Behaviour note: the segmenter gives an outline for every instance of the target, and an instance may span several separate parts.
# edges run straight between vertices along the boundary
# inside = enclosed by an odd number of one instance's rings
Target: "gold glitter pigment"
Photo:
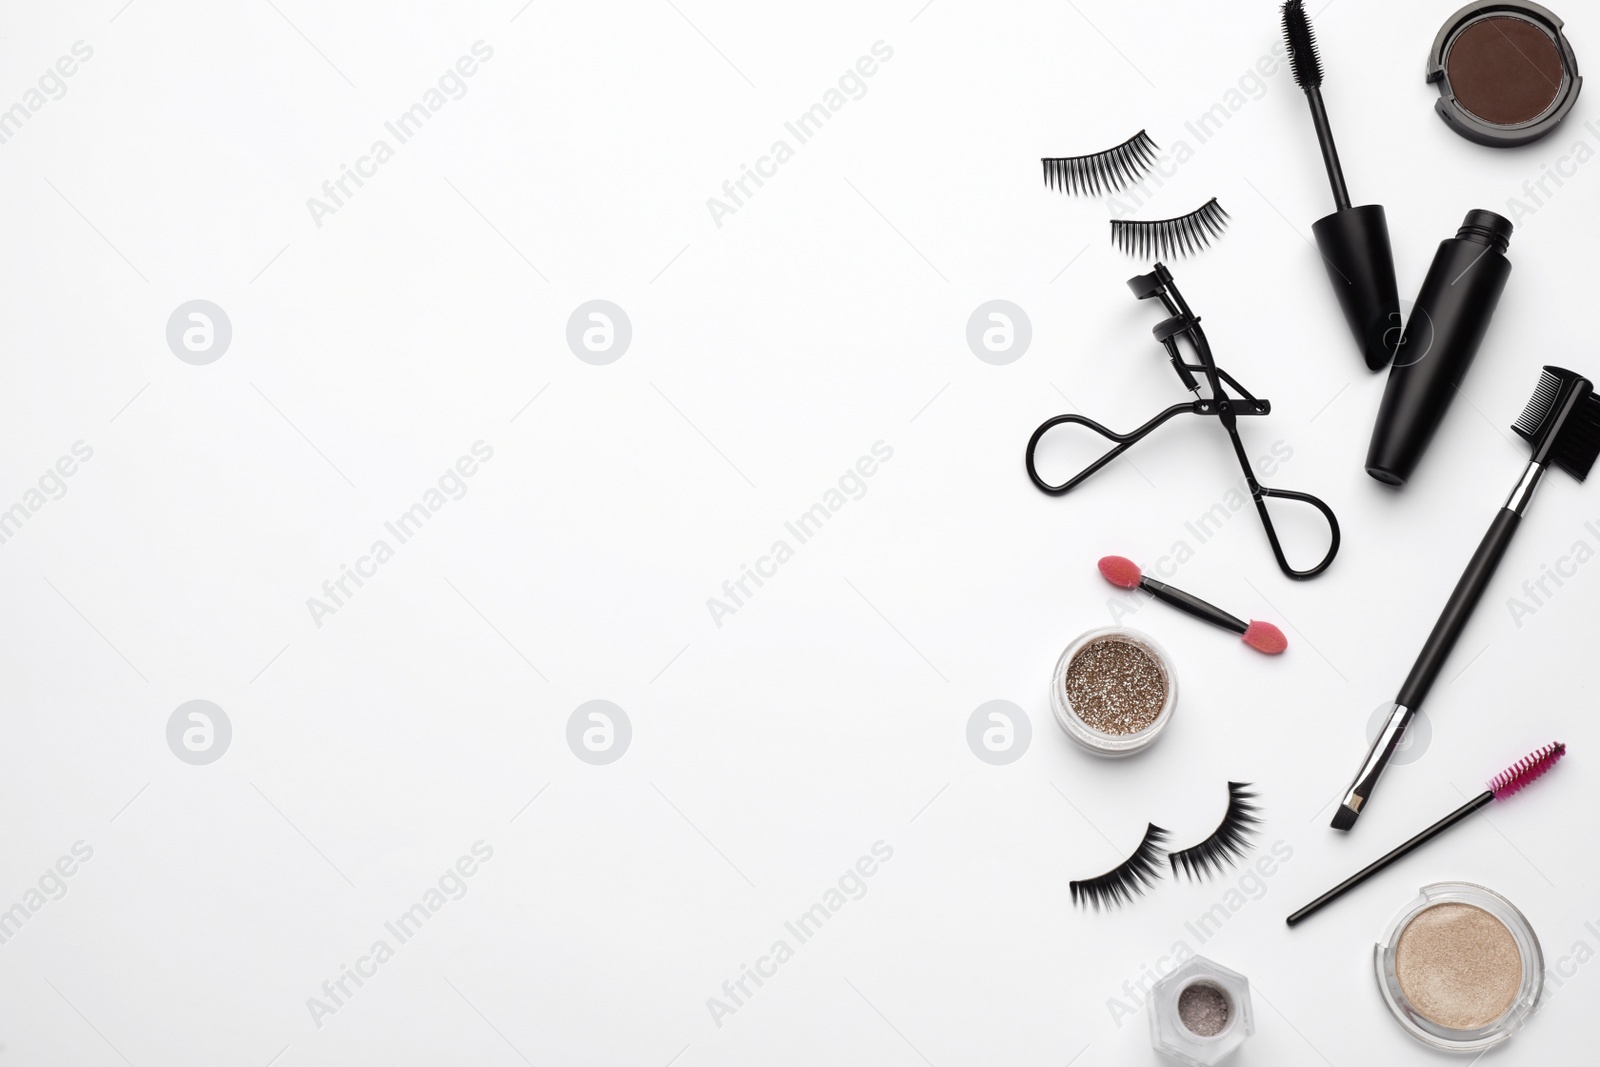
[[[1440,1026],[1458,1030],[1473,1030],[1493,1023],[1511,1007],[1523,978],[1521,957],[1514,938],[1502,922],[1483,909],[1465,903],[1441,903],[1419,912],[1400,935],[1395,955],[1395,971],[1403,993],[1418,1014]]]
[[[1067,700],[1072,710],[1085,725],[1108,734],[1127,735],[1146,729],[1159,717],[1167,696],[1166,680],[1161,668],[1152,656],[1139,646],[1124,640],[1109,638],[1084,647],[1074,658],[1067,671],[1064,684]]]

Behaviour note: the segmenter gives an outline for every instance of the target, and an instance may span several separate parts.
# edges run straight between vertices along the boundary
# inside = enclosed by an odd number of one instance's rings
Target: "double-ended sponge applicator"
[[[1130,560],[1119,556],[1106,556],[1099,561],[1099,571],[1112,584],[1125,589],[1142,589],[1154,597],[1200,619],[1240,635],[1245,644],[1264,654],[1275,655],[1284,651],[1288,645],[1285,636],[1275,625],[1256,621],[1246,622],[1205,601],[1142,574],[1140,568]]]

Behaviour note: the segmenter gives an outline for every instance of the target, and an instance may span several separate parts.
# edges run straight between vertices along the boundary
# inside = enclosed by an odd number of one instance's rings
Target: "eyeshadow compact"
[[[1428,885],[1390,924],[1375,949],[1376,978],[1383,998],[1400,1025],[1416,1039],[1435,1049],[1453,1052],[1480,1052],[1508,1040],[1535,1010],[1543,991],[1544,965],[1539,941],[1526,917],[1503,896],[1471,883],[1449,882]]]
[[[1130,628],[1110,627],[1088,631],[1069,645],[1057,662],[1052,681],[1052,707],[1059,725],[1076,742],[1100,756],[1117,757],[1129,756],[1153,743],[1171,720],[1177,701],[1177,677],[1168,654],[1151,637]]]
[[[1453,131],[1475,142],[1496,148],[1526,144],[1548,134],[1572,109],[1582,85],[1575,54],[1563,31],[1563,20],[1541,5],[1521,0],[1470,3],[1447,19],[1433,42],[1425,79],[1436,85],[1441,95],[1434,108]]]

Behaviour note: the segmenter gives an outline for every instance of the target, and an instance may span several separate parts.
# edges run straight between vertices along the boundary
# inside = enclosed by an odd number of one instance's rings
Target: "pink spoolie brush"
[[[1566,745],[1560,742],[1547,745],[1520,760],[1489,782],[1485,791],[1463,806],[1418,834],[1288,917],[1287,922],[1292,927],[1353,888],[1494,801],[1507,799],[1546,773],[1566,752]]]
[[[1281,630],[1272,624],[1255,621],[1246,622],[1192,595],[1142,575],[1139,567],[1127,558],[1107,555],[1098,562],[1100,572],[1112,584],[1125,589],[1143,589],[1154,597],[1198,618],[1240,635],[1248,646],[1264,654],[1277,655],[1287,648],[1287,640]]]

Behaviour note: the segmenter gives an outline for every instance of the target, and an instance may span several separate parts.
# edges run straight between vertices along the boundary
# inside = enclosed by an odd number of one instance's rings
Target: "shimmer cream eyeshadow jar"
[[[1057,662],[1052,681],[1052,705],[1057,722],[1072,739],[1098,755],[1114,757],[1128,756],[1152,744],[1171,720],[1177,701],[1177,677],[1169,656],[1153,639],[1135,630],[1115,627],[1089,631],[1070,644]]]
[[[1528,1019],[1542,994],[1544,966],[1539,942],[1527,919],[1509,901],[1486,888],[1468,883],[1437,883],[1429,886],[1392,921],[1375,951],[1376,977],[1384,1000],[1403,1028],[1421,1042],[1442,1051],[1479,1052],[1504,1042]]]

